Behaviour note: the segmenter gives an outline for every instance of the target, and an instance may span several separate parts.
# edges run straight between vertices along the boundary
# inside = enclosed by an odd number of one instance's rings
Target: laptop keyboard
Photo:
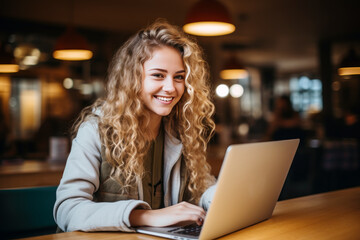
[[[173,229],[168,232],[171,232],[181,234],[189,235],[194,236],[199,236],[202,228],[203,227],[196,224],[192,224],[190,225],[189,225]]]

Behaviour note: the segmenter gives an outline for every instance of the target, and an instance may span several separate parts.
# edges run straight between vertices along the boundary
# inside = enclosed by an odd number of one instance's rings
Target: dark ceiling
[[[359,47],[360,35],[360,21],[359,16],[360,0],[219,0],[228,8],[237,28],[235,33],[221,37],[198,37],[199,41],[212,49],[214,55],[219,54],[226,55],[229,50],[236,53],[237,57],[247,64],[253,66],[261,66],[268,65],[273,66],[280,72],[316,71],[318,59],[318,46],[321,41],[330,41],[333,46],[333,58],[336,63],[351,43]],[[55,27],[64,26],[71,21],[79,28],[95,31],[109,32],[126,35],[134,32],[150,23],[157,18],[166,18],[169,22],[182,26],[188,9],[198,0],[134,0],[130,1],[118,0],[75,0],[71,1],[27,0],[1,0],[0,11],[3,20],[17,21],[17,27],[23,25],[23,31],[32,32],[31,25],[27,26],[28,21]]]

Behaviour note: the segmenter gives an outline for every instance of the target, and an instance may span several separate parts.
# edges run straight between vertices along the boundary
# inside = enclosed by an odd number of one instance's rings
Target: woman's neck
[[[161,124],[162,117],[158,116],[151,116],[150,119],[148,127],[150,131],[149,132],[151,141],[152,140],[153,140],[158,136],[159,132],[159,131]]]

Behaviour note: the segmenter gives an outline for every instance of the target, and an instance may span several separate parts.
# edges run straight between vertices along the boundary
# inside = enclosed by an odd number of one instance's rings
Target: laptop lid
[[[292,139],[290,140],[275,141],[256,143],[238,144],[229,146],[226,152],[217,183],[213,199],[209,209],[200,234],[199,239],[213,239],[222,236],[265,220],[271,217],[273,211],[279,196],[299,143],[299,139]],[[173,232],[171,227],[163,228],[158,228],[144,227],[137,230],[139,232],[164,237],[175,239],[194,239],[194,236],[180,236]]]
[[[200,239],[212,239],[235,231],[262,221],[271,217],[273,211],[279,196],[299,143],[299,139],[233,145],[228,147],[220,172],[214,197],[211,204],[208,212],[201,232]]]

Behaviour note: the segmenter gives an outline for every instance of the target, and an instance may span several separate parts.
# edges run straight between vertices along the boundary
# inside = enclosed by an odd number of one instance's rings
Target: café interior
[[[208,9],[212,13],[209,17],[226,13],[226,21],[235,28],[226,33],[217,35],[209,33],[189,33],[203,49],[205,58],[209,65],[211,94],[215,109],[214,120],[217,127],[208,147],[208,159],[214,175],[218,176],[226,149],[228,145],[297,138],[301,141],[279,199],[283,200],[358,186],[360,185],[360,115],[360,23],[359,18],[360,2],[353,0],[314,0],[310,1],[260,0],[217,0],[221,7],[209,8],[213,0],[204,1],[194,0],[154,1],[78,0],[50,1],[2,0],[0,7],[0,193],[6,190],[55,186],[59,183],[71,145],[70,129],[81,110],[105,94],[104,88],[107,77],[107,68],[116,50],[133,34],[159,18],[164,18],[170,23],[182,27],[193,20],[194,16],[204,16],[199,11]],[[67,44],[78,44],[90,54],[82,59],[63,59],[55,53]],[[280,126],[276,123],[282,117],[289,118],[295,115],[299,120],[297,124]],[[0,206],[4,204],[8,193],[3,193]],[[228,77],[229,67],[236,72]],[[11,66],[15,69],[8,70],[4,66]]]

